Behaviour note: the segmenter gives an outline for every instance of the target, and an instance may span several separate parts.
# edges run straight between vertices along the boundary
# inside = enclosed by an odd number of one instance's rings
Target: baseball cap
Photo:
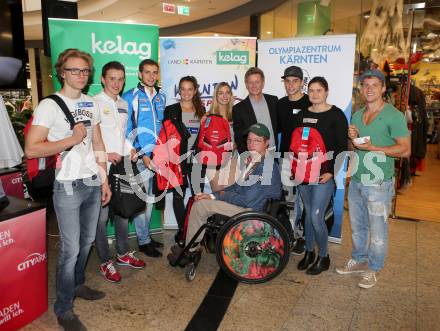
[[[360,76],[359,81],[362,83],[366,78],[375,77],[382,81],[383,82],[385,82],[385,77],[383,73],[379,70],[375,69],[371,69],[366,71]]]
[[[303,79],[303,72],[301,68],[296,66],[290,66],[284,70],[284,75],[280,78],[284,79],[287,77],[292,76],[300,78],[302,81]]]
[[[264,124],[260,123],[258,123],[251,125],[244,133],[245,135],[251,132],[257,135],[257,136],[264,137],[268,139],[270,139],[270,134],[269,130]]]

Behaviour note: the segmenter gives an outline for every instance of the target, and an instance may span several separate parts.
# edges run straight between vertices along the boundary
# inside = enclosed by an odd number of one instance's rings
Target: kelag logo
[[[245,64],[249,64],[249,52],[247,51],[218,51],[217,50],[216,55],[217,64],[222,65],[230,65]]]
[[[108,54],[112,54],[116,53],[122,55],[126,54],[129,55],[138,55],[140,59],[146,59],[151,57],[151,44],[146,42],[138,43],[134,41],[123,41],[122,36],[117,34],[116,41],[110,40],[97,40],[95,33],[91,33],[91,39],[92,53]]]

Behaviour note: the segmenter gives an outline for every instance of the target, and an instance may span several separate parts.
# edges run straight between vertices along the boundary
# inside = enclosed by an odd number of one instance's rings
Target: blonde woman
[[[234,136],[232,122],[232,109],[234,102],[231,86],[227,82],[218,83],[215,88],[210,109],[207,114],[213,114],[220,115],[224,118],[227,119],[230,124],[231,135],[232,140]],[[235,179],[235,170],[237,163],[237,157],[235,152],[234,156],[219,170],[212,175],[208,174],[208,178],[213,178],[210,182],[212,191],[218,191],[234,183]],[[233,152],[237,149],[234,143]]]

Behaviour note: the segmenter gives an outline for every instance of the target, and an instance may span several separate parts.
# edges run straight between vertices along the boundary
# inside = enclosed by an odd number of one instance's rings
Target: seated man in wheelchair
[[[221,191],[215,192],[211,194],[201,193],[194,197],[194,201],[189,216],[186,237],[186,244],[187,246],[201,226],[206,223],[208,218],[215,214],[221,214],[227,216],[233,216],[244,211],[263,211],[266,203],[270,199],[280,199],[282,189],[280,171],[278,165],[268,151],[270,133],[268,129],[264,124],[256,123],[248,128],[246,132],[247,136],[247,148],[249,152],[249,156],[246,161],[246,166],[240,175],[236,183]],[[183,259],[183,264],[194,258],[197,254],[200,260],[201,250],[199,244],[203,237],[204,233],[203,231],[195,241],[195,243],[189,250],[189,256]],[[170,262],[175,261],[182,252],[183,248],[175,244],[171,249],[172,253],[167,256]]]

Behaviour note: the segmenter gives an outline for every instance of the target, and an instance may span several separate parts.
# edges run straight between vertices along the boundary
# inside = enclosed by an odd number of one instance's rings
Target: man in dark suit
[[[232,114],[233,120],[234,137],[239,153],[241,153],[247,149],[246,144],[245,130],[257,122],[265,124],[268,128],[270,132],[270,138],[269,147],[274,150],[278,145],[278,139],[277,135],[278,131],[277,118],[277,105],[278,97],[271,95],[263,94],[264,82],[265,78],[262,70],[253,66],[245,73],[245,84],[249,94],[246,98],[234,106]]]

